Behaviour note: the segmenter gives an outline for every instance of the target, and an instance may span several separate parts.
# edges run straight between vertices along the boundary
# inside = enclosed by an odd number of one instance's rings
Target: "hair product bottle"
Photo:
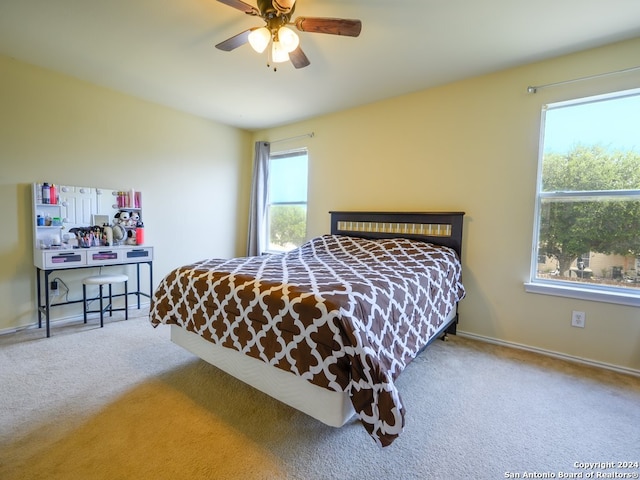
[[[49,204],[50,202],[50,188],[49,184],[45,182],[42,187],[42,203],[45,204]]]

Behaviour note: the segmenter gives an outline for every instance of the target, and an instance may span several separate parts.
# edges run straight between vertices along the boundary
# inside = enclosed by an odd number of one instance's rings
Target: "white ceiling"
[[[282,64],[276,72],[266,67],[266,54],[258,55],[247,44],[231,52],[219,51],[214,45],[250,27],[263,25],[260,18],[249,16],[215,0],[0,0],[0,53],[141,98],[251,131],[280,125],[465,78],[634,37],[640,36],[640,0],[428,0],[298,0],[294,16],[313,16],[361,19],[363,27],[359,38],[300,32],[301,46],[312,64],[296,71],[290,63]],[[254,6],[256,0],[244,0]]]

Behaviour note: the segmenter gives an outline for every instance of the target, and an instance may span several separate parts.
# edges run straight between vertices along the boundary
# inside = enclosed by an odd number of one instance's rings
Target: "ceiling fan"
[[[261,53],[271,44],[268,54],[267,66],[276,63],[290,61],[296,69],[308,66],[310,62],[300,47],[298,35],[289,26],[293,26],[299,31],[356,37],[360,34],[362,25],[360,20],[318,17],[298,17],[292,22],[291,18],[295,10],[296,0],[257,0],[257,8],[240,0],[217,0],[220,2],[243,12],[248,15],[260,17],[265,21],[265,26],[248,29],[216,45],[218,49],[225,51],[232,51],[248,42],[256,52]]]

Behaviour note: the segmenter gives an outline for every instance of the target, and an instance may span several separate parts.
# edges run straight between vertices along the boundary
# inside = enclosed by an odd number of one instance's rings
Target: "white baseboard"
[[[471,339],[493,344],[513,348],[532,352],[560,359],[591,366],[613,371],[633,376],[640,377],[640,370],[633,369],[596,361],[539,348],[513,342],[506,341],[462,331],[458,329],[457,335]]]
[[[79,313],[62,317],[58,317],[54,319],[50,319],[50,326],[61,325],[72,322],[83,321],[83,313]],[[12,327],[0,329],[0,336],[16,333],[27,329],[38,328],[38,321],[34,321],[33,323],[22,325],[18,327]],[[141,301],[140,306],[140,310],[150,307],[150,301]],[[130,316],[132,310],[137,310],[137,308],[132,307],[130,302],[129,311]],[[42,322],[42,329],[45,329],[45,320],[43,317]]]

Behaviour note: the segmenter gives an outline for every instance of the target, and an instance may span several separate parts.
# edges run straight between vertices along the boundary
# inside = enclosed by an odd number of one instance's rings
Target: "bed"
[[[232,259],[210,259],[177,268],[164,277],[152,297],[150,320],[153,325],[170,324],[172,341],[226,372],[277,399],[331,426],[340,427],[356,415],[371,437],[381,446],[389,446],[400,434],[404,426],[405,409],[394,382],[407,365],[433,340],[456,330],[458,303],[466,295],[461,278],[462,212],[336,212],[331,212],[331,233],[312,239],[290,252]]]

